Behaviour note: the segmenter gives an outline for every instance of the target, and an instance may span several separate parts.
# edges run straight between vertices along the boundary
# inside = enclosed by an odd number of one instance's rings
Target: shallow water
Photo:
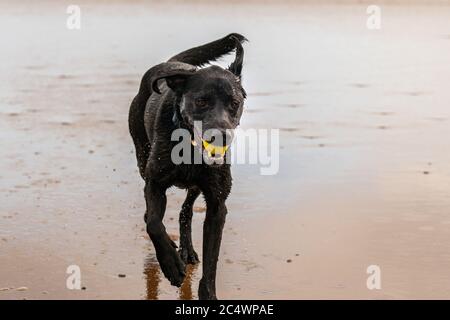
[[[231,299],[358,298],[449,298],[450,226],[450,117],[448,84],[450,79],[450,6],[382,6],[382,30],[367,30],[365,5],[263,5],[145,4],[138,1],[90,4],[82,2],[82,30],[66,30],[66,5],[51,2],[18,4],[8,0],[0,4],[0,36],[2,43],[0,73],[0,122],[2,138],[0,181],[0,288],[28,287],[24,292],[11,289],[0,291],[0,299],[29,298],[195,299],[202,265],[191,267],[182,289],[174,288],[162,277],[143,223],[144,204],[141,181],[136,169],[132,143],[127,130],[127,111],[144,71],[177,52],[236,31],[251,39],[245,46],[244,86],[249,94],[242,128],[280,128],[280,171],[274,176],[260,176],[258,166],[233,166],[234,182],[218,268],[218,297]],[[165,222],[171,237],[178,239],[177,215],[185,193],[171,188]],[[81,266],[83,291],[66,289],[66,268],[73,264]],[[367,266],[377,264],[382,270],[382,290],[367,290]],[[201,256],[201,227],[204,216],[202,201],[198,200],[194,217],[194,243]]]

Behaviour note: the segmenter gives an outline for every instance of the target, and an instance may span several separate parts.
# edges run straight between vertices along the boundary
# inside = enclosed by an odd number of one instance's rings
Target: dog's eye
[[[240,101],[236,99],[233,99],[232,104],[233,108],[236,109],[240,106]]]
[[[207,103],[207,101],[206,100],[202,98],[199,98],[195,100],[195,102],[196,106],[201,107],[205,107]]]

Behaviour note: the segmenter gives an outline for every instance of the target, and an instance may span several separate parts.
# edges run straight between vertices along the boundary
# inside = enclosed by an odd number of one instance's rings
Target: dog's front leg
[[[152,181],[146,181],[145,194],[147,210],[146,217],[147,231],[154,245],[156,251],[156,255],[163,273],[173,286],[181,286],[185,276],[185,265],[176,250],[176,244],[170,239],[162,222],[165,212],[167,199],[165,193],[166,190],[162,188],[156,183]]]
[[[214,197],[206,197],[207,209],[203,230],[203,273],[201,281],[200,279],[199,292],[199,299],[205,300],[206,299],[210,300],[217,299],[215,282],[216,278],[216,271],[223,229],[227,212],[224,200],[218,200]]]

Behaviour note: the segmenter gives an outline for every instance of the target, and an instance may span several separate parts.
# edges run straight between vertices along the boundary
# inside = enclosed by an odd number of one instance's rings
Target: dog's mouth
[[[231,143],[226,145],[216,145],[213,141],[209,141],[203,138],[201,134],[199,129],[194,126],[193,129],[193,138],[190,143],[195,147],[202,149],[204,158],[208,164],[223,164],[225,156],[229,148]]]
[[[203,139],[201,139],[203,149],[206,151],[206,155],[209,159],[210,160],[223,160],[225,156],[228,149],[229,149],[230,145],[221,146],[217,146],[212,143],[207,141]],[[198,147],[199,145],[196,140],[192,140],[191,143],[194,147]]]

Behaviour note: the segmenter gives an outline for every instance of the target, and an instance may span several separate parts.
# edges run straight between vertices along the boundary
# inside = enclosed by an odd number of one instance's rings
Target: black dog
[[[214,157],[216,148],[224,154],[230,140],[229,130],[235,129],[239,123],[246,94],[241,85],[241,75],[243,60],[243,49],[241,44],[246,40],[241,34],[231,34],[223,38],[204,45],[187,50],[148,70],[143,76],[139,90],[131,105],[129,115],[129,129],[135,145],[138,165],[141,175],[145,181],[146,214],[145,219],[148,233],[154,245],[157,257],[163,273],[173,286],[181,286],[185,276],[185,263],[194,264],[199,261],[192,244],[191,231],[192,207],[197,197],[203,192],[207,207],[203,231],[203,272],[199,288],[199,299],[216,299],[215,279],[217,263],[226,213],[225,201],[231,189],[230,163],[210,165],[206,163],[196,164],[182,163],[177,165],[172,161],[171,152],[176,143],[170,139],[173,131],[182,128],[188,131],[193,142],[196,131],[193,121],[202,121],[202,134],[209,129],[215,129],[226,142],[214,143],[219,140],[215,134],[212,139],[201,140],[203,143],[189,145],[193,152],[202,152],[202,147],[208,150],[208,154]],[[187,189],[187,195],[180,213],[180,248],[178,252],[175,244],[169,237],[162,222],[166,207],[166,190],[173,185]],[[216,66],[200,67],[236,49],[236,60],[226,69]]]

